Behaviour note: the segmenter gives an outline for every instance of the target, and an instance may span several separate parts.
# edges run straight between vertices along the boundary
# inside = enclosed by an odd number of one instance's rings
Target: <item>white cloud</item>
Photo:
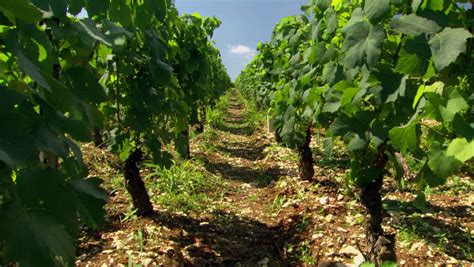
[[[250,48],[250,47],[240,44],[236,44],[238,45],[229,45],[229,49],[230,53],[243,56],[244,57],[249,60],[255,56],[257,52],[256,50]]]

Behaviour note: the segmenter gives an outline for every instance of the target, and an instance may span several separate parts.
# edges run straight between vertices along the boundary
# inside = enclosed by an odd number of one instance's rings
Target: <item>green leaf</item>
[[[396,70],[401,73],[414,76],[423,76],[426,72],[428,68],[430,61],[431,53],[428,44],[426,40],[422,35],[417,37],[406,40],[401,50],[400,51],[399,58],[397,63]]]
[[[128,140],[123,140],[123,143],[121,144],[119,157],[122,162],[124,162],[129,157],[132,152],[133,148],[134,150],[134,145]]]
[[[368,142],[365,138],[360,136],[357,133],[351,140],[347,146],[347,149],[350,151],[354,151],[364,149],[367,147],[368,143]]]
[[[321,11],[325,11],[327,9],[331,6],[331,0],[316,0],[315,3],[315,4]]]
[[[393,69],[382,65],[378,66],[377,70],[372,71],[372,73],[377,79],[380,85],[370,88],[369,92],[373,95],[374,99],[378,105],[389,102],[396,102],[399,96],[403,96],[406,89],[406,78],[400,74],[393,71]]]
[[[36,114],[31,106],[27,104],[26,98],[22,95],[12,90],[0,86],[0,125],[8,125],[9,129],[8,131],[0,131],[0,161],[2,161],[12,168],[37,161],[39,152],[34,145],[35,135],[34,137],[33,128],[37,119]]]
[[[445,151],[437,147],[434,147],[429,150],[428,155],[428,165],[435,175],[439,177],[444,179],[450,176],[459,172],[461,166],[461,162],[452,155],[448,155]],[[450,150],[451,154],[456,146]]]
[[[319,38],[321,23],[322,25],[322,21],[319,21],[315,19],[315,20],[312,21],[311,26],[311,39],[313,42],[313,44],[317,44],[318,38]]]
[[[472,37],[471,33],[464,29],[460,28],[451,28],[447,27],[441,32],[435,35],[430,39],[429,43],[434,60],[435,67],[439,72],[445,68],[455,61],[460,54],[466,51],[466,43],[467,39]]]
[[[453,120],[452,125],[454,131],[458,134],[470,140],[474,139],[474,128],[464,119],[458,114],[456,114]]]
[[[52,77],[29,60],[22,52],[23,51],[18,51],[18,63],[21,69],[40,85],[45,89],[43,93],[46,101],[50,104],[55,107],[59,110],[65,112],[70,111],[73,105],[73,101],[72,96],[68,88],[61,83],[57,80]]]
[[[419,125],[415,122],[411,122],[406,125],[397,127],[395,127],[389,131],[389,135],[390,141],[394,147],[404,153],[409,150],[413,152],[417,149]]]
[[[87,2],[87,11],[89,16],[92,17],[94,16],[105,17],[107,13],[106,12],[110,3],[110,0],[86,0]]]
[[[23,171],[18,174],[17,179],[18,193],[22,203],[26,208],[45,211],[54,216],[57,221],[66,227],[66,228],[71,235],[76,235],[79,229],[76,212],[76,208],[73,197],[71,197],[72,191],[66,187],[65,179],[66,179],[65,175],[54,169],[35,169],[37,170]]]
[[[346,37],[342,50],[345,51],[345,69],[351,69],[357,66],[361,66],[365,63],[369,66],[373,66],[376,62],[381,53],[381,46],[385,36],[383,29],[377,26],[374,26],[364,20],[344,29]]]
[[[312,45],[311,47],[307,48],[303,56],[306,61],[308,61],[308,63],[314,65],[317,61],[317,53],[318,45]]]
[[[66,17],[67,7],[67,0],[32,0],[32,1],[36,6],[42,10],[43,10],[43,17],[45,17],[52,18],[50,17],[64,18]]]
[[[444,83],[438,81],[430,85],[420,85],[418,89],[417,93],[414,99],[413,106],[412,104],[413,109],[415,109],[421,97],[426,93],[430,93],[442,94],[444,87]]]
[[[41,19],[42,15],[40,11],[28,0],[2,0],[0,3],[0,10],[6,11],[7,13],[11,13],[14,17],[29,23],[37,23]]]
[[[89,173],[87,168],[81,160],[80,161],[81,157],[74,156],[70,156],[70,157],[64,159],[63,158],[61,163],[62,171],[71,179],[78,179],[83,177],[87,177]]]
[[[57,121],[57,125],[59,126],[61,130],[68,134],[74,139],[80,142],[88,142],[92,140],[92,136],[91,134],[92,130],[88,126],[83,120],[72,119],[66,118],[61,118],[63,119]]]
[[[132,11],[130,7],[127,5],[125,1],[112,1],[108,11],[110,20],[117,22],[119,22],[122,26],[127,27],[130,25],[131,21],[131,15]]]
[[[63,70],[63,74],[69,79],[70,83],[70,87],[73,94],[86,101],[90,103],[99,103],[107,100],[107,96],[104,90],[100,84],[99,85],[98,78],[89,70],[84,68],[75,67]]]
[[[409,35],[416,36],[423,34],[432,34],[436,33],[441,30],[441,27],[435,22],[426,18],[420,17],[415,14],[408,15],[404,15],[399,18],[393,18],[390,23],[390,27],[397,32]]]
[[[425,9],[427,8],[430,9],[434,11],[439,11],[443,10],[444,6],[444,0],[425,0],[422,5],[422,8]]]
[[[342,96],[341,94],[339,101],[340,101],[340,106],[344,107],[345,106],[351,103],[354,97],[358,92],[359,88],[352,83],[347,81],[342,81],[337,83],[333,86],[336,91],[338,91],[342,92]]]
[[[325,34],[328,35],[333,34],[336,30],[338,27],[338,21],[337,16],[333,9],[331,9],[326,12],[326,27]]]
[[[49,85],[50,85],[51,91],[47,90],[43,90],[43,94],[44,98],[50,105],[54,107],[58,110],[64,112],[73,112],[75,105],[74,98],[70,91],[68,87],[67,87],[59,81],[48,75],[44,75]]]
[[[74,25],[77,29],[81,30],[88,35],[98,41],[109,47],[113,47],[114,45],[112,40],[111,40],[99,30],[94,22],[94,21],[89,18],[85,18],[78,21]]]
[[[77,15],[81,12],[82,8],[86,7],[85,5],[86,0],[68,0],[68,12],[72,14],[73,15]]]
[[[459,112],[465,111],[469,110],[470,106],[468,101],[464,95],[457,89],[455,90],[454,90],[449,94],[449,98],[447,102],[446,108],[450,113],[455,114]]]
[[[446,181],[446,177],[441,177],[437,175],[429,168],[427,164],[417,173],[416,180],[419,184],[423,185],[427,184],[431,187],[433,187],[441,185],[445,183]]]
[[[468,141],[464,138],[455,138],[457,139],[452,140],[448,147],[448,148],[446,152],[446,156],[452,156],[458,160],[462,162],[466,162],[467,161],[474,157],[474,141]]]
[[[52,91],[51,87],[48,82],[46,77],[44,77],[44,76],[40,69],[25,56],[22,51],[18,51],[17,58],[18,56],[18,64],[20,68],[35,81],[41,86],[51,92]]]
[[[422,1],[423,0],[413,0],[412,5],[413,12],[416,12],[418,9]]]
[[[427,111],[433,113],[438,121],[442,121],[446,126],[452,123],[456,114],[460,113],[469,109],[469,104],[467,99],[462,94],[459,90],[455,89],[456,90],[452,90],[448,97],[442,97],[439,92],[426,92],[425,96],[429,104],[426,108]]]
[[[65,137],[60,137],[57,131],[45,123],[40,123],[34,133],[36,137],[35,144],[38,148],[45,151],[50,152],[62,158],[68,157],[69,150],[67,145],[65,141]]]
[[[18,262],[20,266],[30,267],[41,266],[74,266],[75,253],[75,249],[71,238],[62,226],[44,212],[23,209],[20,207],[15,207],[16,211],[9,213],[7,218],[2,220],[1,229],[4,238],[3,257],[8,262]]]
[[[365,0],[364,9],[364,11],[366,15],[369,19],[371,21],[377,21],[387,15],[390,9],[390,0]]]
[[[338,111],[341,106],[341,102],[340,101],[336,99],[331,99],[333,100],[326,101],[324,104],[323,109],[322,107],[322,112],[329,113],[334,113]]]
[[[356,133],[360,136],[365,136],[365,132],[369,130],[370,124],[373,119],[373,113],[365,111],[357,112],[353,117],[351,117],[343,113],[339,114],[339,115],[330,126],[331,133],[335,136],[344,136],[349,133]]]
[[[164,21],[168,11],[168,7],[169,5],[168,0],[145,0],[145,3],[148,3],[152,8],[155,14],[155,15],[160,21]]]
[[[316,69],[312,69],[312,70],[301,76],[300,81],[300,82],[304,87],[304,85],[308,85],[314,78],[314,75],[316,71]]]
[[[86,179],[74,179],[69,182],[72,186],[77,195],[77,204],[79,211],[80,219],[93,229],[98,229],[103,225],[106,213],[103,207],[107,202],[108,200],[106,191],[100,187],[102,181],[98,178],[90,178]]]

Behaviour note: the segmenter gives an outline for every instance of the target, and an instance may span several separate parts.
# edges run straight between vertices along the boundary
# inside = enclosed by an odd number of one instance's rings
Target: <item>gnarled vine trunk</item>
[[[299,169],[299,175],[302,180],[304,180],[309,181],[313,179],[314,174],[314,170],[313,165],[314,163],[310,146],[311,138],[312,138],[311,133],[311,127],[308,127],[306,131],[306,137],[305,141],[298,149],[299,161],[298,165]]]
[[[385,234],[382,228],[383,216],[383,211],[381,191],[385,172],[383,170],[380,175],[366,186],[361,188],[360,193],[360,199],[366,210],[366,217],[365,224],[367,238],[370,251],[368,254],[371,262],[375,263],[378,267],[383,262],[387,262],[389,261],[396,262],[395,245],[395,241],[394,236]],[[380,148],[378,156],[370,168],[384,169],[388,159],[383,148]]]
[[[125,181],[125,185],[127,190],[131,196],[134,208],[137,209],[137,215],[142,216],[149,216],[153,214],[153,208],[144,183],[140,175],[138,166],[142,160],[143,156],[143,152],[139,149],[138,149],[131,153],[124,163],[123,170]]]
[[[183,159],[187,159],[186,160],[191,158],[190,149],[190,143],[189,141],[190,137],[189,131],[189,127],[186,127],[186,128],[182,133],[184,137],[183,143],[184,147],[184,151],[182,151],[180,152]]]
[[[283,141],[279,132],[280,129],[276,129],[275,132],[275,138],[276,142],[280,144]]]
[[[99,128],[95,127],[93,133],[92,132],[94,143],[94,145],[99,148],[104,148],[105,146],[105,144],[103,140],[103,136],[101,130]]]

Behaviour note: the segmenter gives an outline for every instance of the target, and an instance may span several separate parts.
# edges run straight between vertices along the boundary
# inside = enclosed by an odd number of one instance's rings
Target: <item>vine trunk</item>
[[[395,240],[394,235],[389,235],[383,232],[382,224],[384,215],[382,201],[381,191],[385,172],[383,170],[378,177],[377,177],[367,185],[360,190],[360,199],[366,210],[366,232],[368,243],[370,249],[368,254],[369,260],[379,266],[384,262],[396,262],[395,245]],[[375,168],[384,170],[386,164],[388,160],[383,148],[381,148],[376,159],[370,169],[374,169]]]
[[[312,152],[310,147],[311,137],[312,139],[311,132],[311,127],[306,128],[306,138],[304,143],[298,148],[299,161],[298,165],[300,178],[303,180],[309,181],[313,179],[314,173]]]
[[[140,216],[149,216],[153,214],[153,207],[152,205],[143,181],[140,175],[138,166],[142,160],[143,156],[143,152],[139,149],[137,149],[125,160],[123,169],[124,173],[125,181],[126,188],[130,195],[131,195],[134,208],[137,209],[137,214]]]

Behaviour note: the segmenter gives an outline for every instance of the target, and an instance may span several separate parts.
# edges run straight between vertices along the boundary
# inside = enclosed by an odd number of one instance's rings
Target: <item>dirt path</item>
[[[154,202],[155,215],[151,218],[140,218],[130,215],[130,203],[128,195],[123,186],[118,188],[121,178],[119,173],[111,174],[112,169],[106,165],[112,161],[104,150],[85,154],[91,157],[89,161],[95,175],[102,177],[106,180],[106,186],[111,193],[107,211],[107,224],[102,231],[85,232],[78,248],[77,266],[124,266],[138,263],[147,266],[289,266],[286,246],[291,239],[298,243],[297,229],[301,219],[289,219],[281,214],[273,209],[275,197],[279,194],[275,184],[283,176],[289,175],[292,169],[277,160],[265,158],[264,149],[271,145],[271,137],[262,129],[256,129],[247,123],[245,118],[247,111],[243,103],[238,102],[237,97],[232,97],[223,125],[217,129],[210,130],[214,136],[212,140],[196,138],[192,141],[192,156],[198,163],[191,163],[201,167],[204,176],[214,176],[222,186],[207,196],[213,201],[201,212],[192,210],[188,212],[172,211],[165,205]],[[145,180],[152,196],[161,193],[150,189],[157,180]],[[104,156],[100,160],[97,155]],[[88,146],[87,150],[94,149]]]
[[[261,129],[251,129],[245,122],[244,116],[246,111],[245,106],[233,96],[224,125],[219,132],[219,137],[215,142],[215,151],[210,152],[204,151],[198,152],[196,156],[204,161],[207,170],[227,181],[228,188],[222,201],[223,205],[221,212],[229,221],[223,225],[226,232],[220,233],[220,238],[229,239],[227,253],[222,256],[222,260],[228,265],[231,258],[235,259],[234,264],[244,266],[283,266],[287,265],[283,247],[289,235],[290,225],[286,225],[270,211],[276,194],[274,187],[275,183],[281,176],[286,175],[287,170],[277,167],[263,158],[263,150],[270,145],[270,140]]]

